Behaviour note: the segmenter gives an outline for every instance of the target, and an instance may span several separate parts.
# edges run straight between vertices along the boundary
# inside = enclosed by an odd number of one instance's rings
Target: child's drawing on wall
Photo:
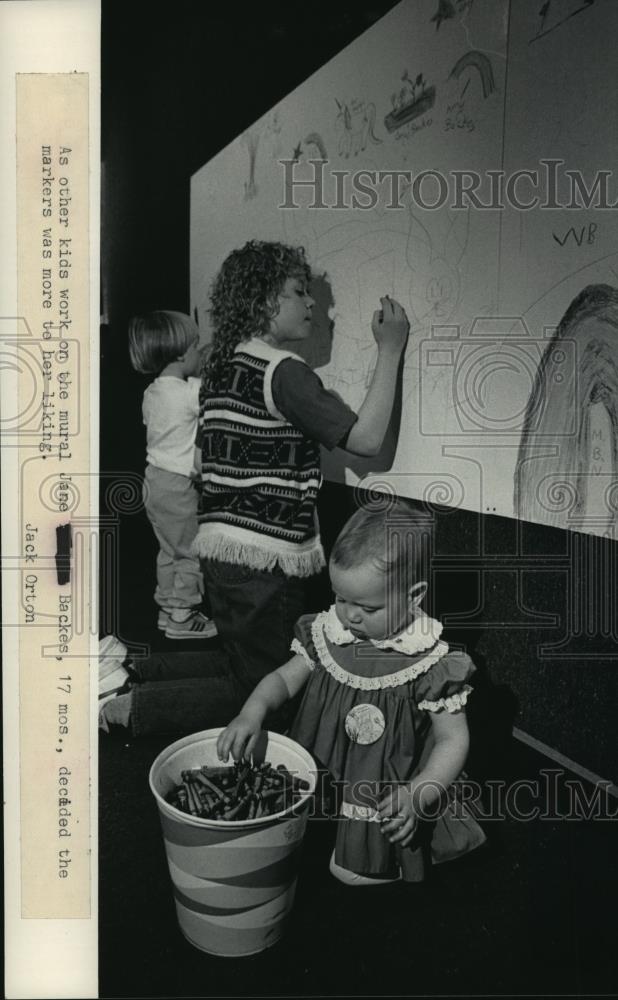
[[[255,198],[258,192],[255,176],[256,163],[259,140],[259,135],[254,132],[246,132],[243,136],[243,141],[247,148],[249,163],[248,178],[244,184],[244,199],[249,200]]]
[[[442,240],[428,229],[414,213],[410,212],[410,227],[406,253],[406,257],[411,271],[410,300],[414,313],[422,323],[438,322],[443,323],[453,316],[461,296],[461,278],[460,265],[468,244],[469,234],[469,210],[455,213],[449,220],[448,228]]]
[[[588,285],[570,304],[542,358],[526,411],[514,481],[514,513],[522,519],[601,535],[613,530],[617,516],[618,424],[618,290],[606,284]]]
[[[422,72],[418,73],[413,80],[406,68],[401,77],[401,87],[391,95],[391,109],[384,119],[385,126],[389,132],[396,132],[413,121],[419,118],[432,108],[435,101],[436,93],[436,86],[428,86]]]
[[[463,80],[466,86],[469,78],[478,74],[478,78],[484,99],[488,98],[494,92],[496,88],[492,64],[488,56],[483,52],[472,50],[457,60],[449,75],[449,79]],[[468,70],[474,70],[475,74],[468,74]]]
[[[307,134],[304,140],[305,151],[308,157],[318,157],[324,160],[328,160],[328,155],[324,141],[320,133],[314,131]]]
[[[539,9],[537,15],[536,31],[530,42],[536,41],[564,25],[577,15],[585,11],[594,5],[595,0],[546,0]]]
[[[485,53],[475,50],[470,50],[458,59],[449,74],[448,81],[446,109],[444,120],[444,132],[455,131],[473,132],[483,120],[483,105],[497,90],[491,59]]]
[[[452,0],[439,0],[437,10],[432,17],[430,22],[434,23],[438,32],[443,22],[455,18],[456,14],[456,11]]]
[[[339,155],[345,158],[357,155],[365,150],[369,142],[380,144],[383,140],[375,134],[375,127],[376,109],[374,103],[358,99],[343,103],[336,99],[337,110],[336,124],[339,135]]]

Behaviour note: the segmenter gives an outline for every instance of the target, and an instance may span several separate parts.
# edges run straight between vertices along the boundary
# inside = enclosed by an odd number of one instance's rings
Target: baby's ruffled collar
[[[411,655],[419,653],[435,645],[439,639],[443,629],[443,625],[420,610],[411,623],[402,631],[396,635],[382,640],[367,640],[375,647],[381,649],[392,649],[400,653]],[[336,645],[343,645],[365,641],[353,635],[351,631],[343,627],[337,615],[335,605],[332,605],[324,617],[324,630],[329,641]]]
[[[398,652],[408,654],[416,654],[432,647],[437,643],[443,630],[442,623],[419,610],[413,620],[403,631],[396,635],[382,640],[370,640],[378,649],[392,649]]]
[[[331,606],[326,613],[325,611],[323,617],[325,634],[329,640],[336,645],[344,645],[352,643],[360,642],[361,640],[354,636],[352,632],[344,628],[339,619],[336,613],[335,604]]]

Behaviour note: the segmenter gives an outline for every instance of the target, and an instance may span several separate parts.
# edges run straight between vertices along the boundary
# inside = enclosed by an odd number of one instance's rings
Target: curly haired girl
[[[311,274],[303,250],[271,242],[251,241],[225,259],[211,293],[214,344],[203,368],[195,461],[200,479],[199,529],[192,548],[200,556],[211,610],[223,648],[215,650],[154,655],[133,664],[132,690],[104,703],[100,723],[103,729],[111,723],[132,726],[134,735],[195,730],[226,724],[264,676],[287,660],[296,622],[308,609],[306,585],[325,565],[316,512],[316,499],[321,482],[320,447],[342,447],[358,455],[378,454],[390,420],[399,365],[408,334],[408,322],[402,306],[384,296],[371,324],[379,355],[370,387],[357,414],[324,387],[318,376],[292,350],[311,335],[313,300],[308,290]],[[127,651],[123,646],[116,658],[122,660]]]
[[[215,341],[202,373],[196,464],[201,477],[200,527],[193,547],[201,558],[213,616],[226,647],[232,642],[244,689],[252,688],[263,675],[286,658],[296,619],[306,609],[305,584],[326,565],[316,515],[316,500],[321,482],[320,447],[341,447],[357,455],[375,455],[380,451],[391,415],[398,369],[410,326],[402,306],[387,297],[381,299],[382,309],[373,315],[372,330],[378,349],[377,365],[365,399],[358,414],[324,387],[320,379],[293,350],[311,336],[314,301],[309,292],[311,272],[303,251],[277,242],[251,241],[227,256],[210,293]]]

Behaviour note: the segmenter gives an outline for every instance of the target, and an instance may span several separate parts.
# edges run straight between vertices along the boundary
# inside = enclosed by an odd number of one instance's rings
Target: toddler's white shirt
[[[186,379],[170,376],[162,376],[155,379],[144,393],[142,412],[147,431],[147,462],[163,470],[189,476],[193,468],[195,441],[199,408],[200,379],[192,377]]]

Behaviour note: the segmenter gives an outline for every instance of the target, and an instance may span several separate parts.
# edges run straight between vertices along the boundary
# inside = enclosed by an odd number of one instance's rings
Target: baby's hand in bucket
[[[388,836],[390,842],[406,846],[411,841],[417,826],[418,818],[414,809],[411,790],[403,786],[398,786],[387,794],[379,803],[377,808],[381,825],[381,833]]]
[[[217,742],[217,751],[220,761],[227,762],[230,751],[235,761],[241,760],[245,757],[249,757],[254,747],[261,730],[261,720],[241,712],[227,727],[219,736]]]

